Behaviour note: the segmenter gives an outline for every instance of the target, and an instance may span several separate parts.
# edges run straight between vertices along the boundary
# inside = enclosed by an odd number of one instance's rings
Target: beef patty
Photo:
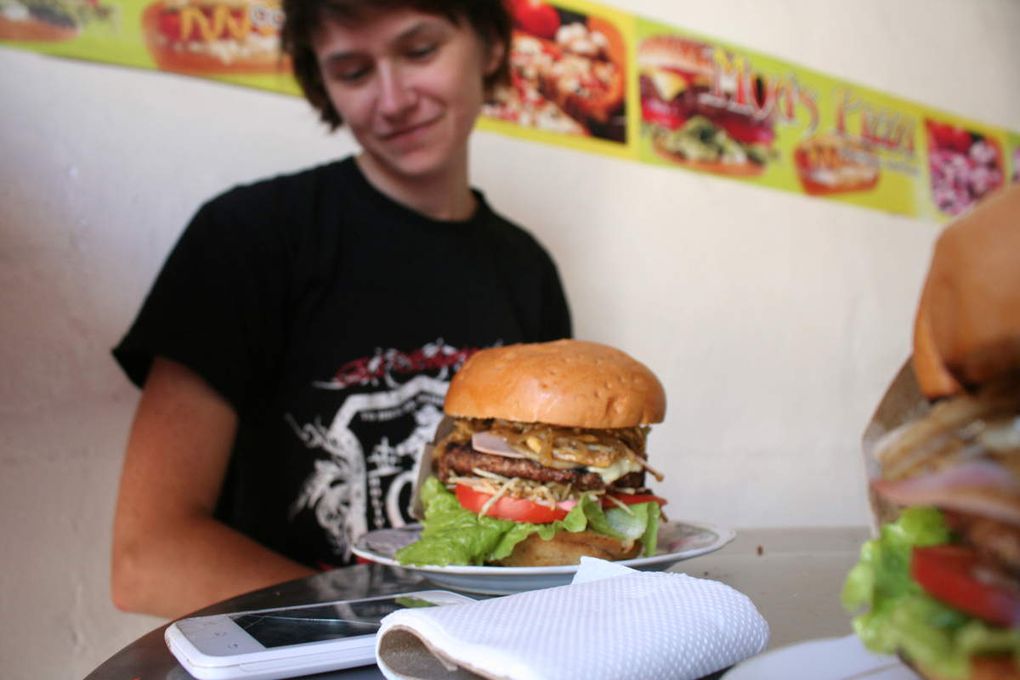
[[[576,490],[600,490],[607,487],[599,475],[581,467],[570,469],[557,469],[543,466],[535,461],[489,454],[475,451],[467,444],[450,443],[442,453],[437,456],[436,466],[439,479],[446,482],[452,474],[461,475],[472,475],[475,468],[510,478],[515,477],[543,482],[553,482],[572,485]],[[638,489],[644,487],[644,470],[625,475],[609,486],[616,488],[631,488]]]

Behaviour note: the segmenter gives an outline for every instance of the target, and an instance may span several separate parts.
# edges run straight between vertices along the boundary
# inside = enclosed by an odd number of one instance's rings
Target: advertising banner
[[[1008,181],[1020,181],[1020,134],[940,111],[704,35],[583,0],[509,0],[515,23],[511,57],[512,82],[485,104],[480,127],[510,136],[666,167],[714,175],[766,187],[924,219],[950,220]],[[300,94],[278,45],[283,16],[279,0],[0,0],[0,44],[49,54],[183,74],[291,94]]]

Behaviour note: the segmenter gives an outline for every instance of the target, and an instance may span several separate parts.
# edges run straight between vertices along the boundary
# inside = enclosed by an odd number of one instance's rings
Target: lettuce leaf
[[[508,557],[518,543],[535,533],[548,540],[559,531],[578,532],[589,530],[619,538],[640,538],[643,542],[645,555],[655,555],[658,526],[659,509],[656,503],[645,503],[629,506],[630,512],[617,508],[604,511],[591,496],[583,497],[562,520],[547,524],[531,524],[480,516],[462,507],[454,495],[434,476],[424,482],[420,493],[425,512],[422,531],[418,541],[398,550],[395,557],[401,564],[442,566],[453,565],[479,565]]]
[[[1020,630],[1004,629],[987,624],[930,597],[909,575],[912,548],[950,543],[950,531],[939,511],[928,506],[905,509],[896,522],[882,527],[879,537],[862,545],[859,563],[848,573],[842,595],[843,606],[850,612],[860,612],[853,620],[854,629],[866,647],[875,652],[887,654],[902,652],[929,672],[950,678],[965,678],[969,675],[970,657],[976,654],[1011,654],[1020,660]]]

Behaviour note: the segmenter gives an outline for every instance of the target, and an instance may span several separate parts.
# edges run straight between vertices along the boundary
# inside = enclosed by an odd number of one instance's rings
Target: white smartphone
[[[202,680],[271,680],[365,665],[374,663],[375,634],[383,617],[394,611],[405,608],[449,605],[471,602],[471,598],[449,591],[431,590],[361,599],[187,618],[175,622],[167,627],[164,637],[171,652],[190,674]]]

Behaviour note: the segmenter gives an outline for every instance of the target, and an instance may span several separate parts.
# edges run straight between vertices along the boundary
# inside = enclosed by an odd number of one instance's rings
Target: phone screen
[[[385,598],[318,605],[275,611],[230,615],[230,619],[262,645],[268,648],[307,643],[373,634],[378,631],[382,618],[397,610],[412,607],[428,607],[437,605],[419,597],[401,596],[393,598]]]

